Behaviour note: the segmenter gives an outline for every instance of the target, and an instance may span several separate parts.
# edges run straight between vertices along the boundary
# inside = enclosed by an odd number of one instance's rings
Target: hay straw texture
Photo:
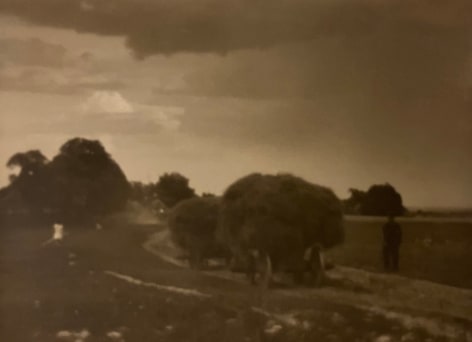
[[[320,244],[325,248],[330,248],[344,241],[344,232],[341,202],[333,192],[328,188],[310,183],[300,178],[289,174],[267,175],[255,173],[244,177],[232,184],[224,193],[221,204],[218,238],[226,241],[234,252],[255,249],[266,251],[270,256],[283,255],[290,255],[294,251],[300,251],[316,243]]]
[[[197,197],[180,202],[171,212],[168,222],[173,242],[187,252],[191,258],[214,257],[224,255],[226,249],[215,240],[215,232],[217,228],[219,205],[220,199],[215,197]]]

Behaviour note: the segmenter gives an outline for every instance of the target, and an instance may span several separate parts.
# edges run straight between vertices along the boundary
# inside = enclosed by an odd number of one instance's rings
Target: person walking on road
[[[383,259],[384,267],[385,271],[391,271],[395,272],[399,271],[399,249],[402,242],[402,231],[401,227],[395,220],[394,216],[390,215],[387,222],[383,225]]]

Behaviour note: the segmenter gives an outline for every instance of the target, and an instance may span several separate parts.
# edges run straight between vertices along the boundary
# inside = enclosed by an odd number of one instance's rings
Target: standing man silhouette
[[[384,267],[385,271],[391,271],[395,272],[399,270],[399,248],[402,241],[402,231],[401,227],[395,220],[394,216],[390,215],[387,222],[383,225],[383,257]]]

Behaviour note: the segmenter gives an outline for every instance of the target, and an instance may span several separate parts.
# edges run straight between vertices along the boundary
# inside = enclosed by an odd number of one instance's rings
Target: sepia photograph
[[[0,0],[0,342],[472,342],[472,0]]]

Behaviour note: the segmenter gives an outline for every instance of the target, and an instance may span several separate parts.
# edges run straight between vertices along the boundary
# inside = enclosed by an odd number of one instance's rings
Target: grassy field
[[[163,228],[156,226],[117,226],[98,230],[77,229],[68,231],[65,241],[59,246],[49,245],[41,248],[42,243],[50,237],[50,230],[27,227],[12,229],[3,227],[0,233],[0,341],[14,342],[43,341],[129,341],[246,341],[463,341],[470,341],[465,332],[472,327],[471,322],[459,317],[441,317],[441,321],[453,327],[449,335],[428,328],[428,322],[436,322],[438,313],[422,313],[419,321],[410,317],[419,314],[411,308],[394,312],[366,302],[362,291],[345,283],[333,284],[324,293],[314,289],[282,289],[264,292],[245,283],[237,282],[174,266],[145,251],[141,246],[150,234]],[[349,303],[349,298],[353,299],[363,297],[362,305]],[[109,271],[130,277],[128,281],[113,276]],[[203,296],[188,295],[185,290],[199,291]]]
[[[472,222],[467,220],[427,219],[418,220],[405,218],[399,220],[403,230],[403,242],[400,252],[400,273],[407,276],[465,288],[472,288]],[[381,252],[381,243],[382,239],[381,228],[385,219],[347,217],[346,222],[346,242],[343,246],[330,251],[329,254],[335,262],[354,267],[374,271],[382,271]]]

